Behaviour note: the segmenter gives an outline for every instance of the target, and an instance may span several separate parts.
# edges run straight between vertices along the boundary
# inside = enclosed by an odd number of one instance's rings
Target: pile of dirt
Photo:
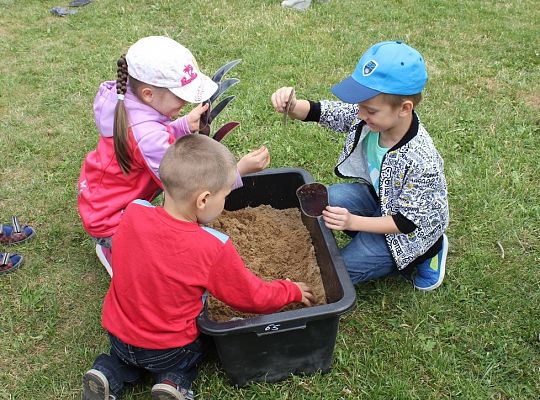
[[[287,279],[304,282],[312,288],[316,299],[315,305],[326,304],[326,298],[320,273],[310,235],[301,220],[300,211],[295,208],[279,210],[266,205],[253,208],[246,208],[236,211],[225,211],[211,226],[229,236],[246,264],[256,275],[265,280],[282,279]],[[208,301],[208,316],[215,321],[222,322],[237,318],[247,318],[253,316],[233,309],[210,295]],[[283,309],[284,311],[303,307],[303,304],[292,304]]]

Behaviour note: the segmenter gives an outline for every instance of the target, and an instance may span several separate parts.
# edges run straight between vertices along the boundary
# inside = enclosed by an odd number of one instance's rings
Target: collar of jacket
[[[419,126],[419,120],[417,115],[415,111],[413,111],[413,118],[410,126],[408,130],[401,140],[390,149],[388,150],[389,152],[397,149],[405,145],[417,135]],[[354,147],[356,147],[361,135],[363,129],[366,125],[366,123],[363,119],[358,125],[356,132],[356,136],[354,144]]]
[[[417,115],[415,111],[413,109],[412,120],[411,125],[406,133],[398,143],[392,147],[389,151],[392,151],[397,149],[403,146],[411,140],[417,135],[419,126],[419,120]]]

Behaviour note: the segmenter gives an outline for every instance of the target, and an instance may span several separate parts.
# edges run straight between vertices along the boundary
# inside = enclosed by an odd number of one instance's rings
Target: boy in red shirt
[[[179,139],[166,152],[159,169],[164,188],[164,207],[156,207],[147,201],[137,200],[128,206],[113,240],[113,261],[115,272],[103,306],[102,322],[110,337],[111,345],[110,355],[101,354],[83,377],[83,399],[90,400],[120,399],[125,382],[135,382],[145,369],[154,374],[156,382],[152,389],[152,399],[193,399],[191,385],[196,376],[196,367],[205,353],[205,338],[201,336],[196,324],[196,318],[203,308],[202,297],[206,290],[218,299],[243,312],[272,313],[293,302],[301,302],[309,307],[314,299],[311,289],[303,283],[284,280],[262,281],[247,268],[226,234],[203,226],[218,217],[223,210],[226,197],[230,192],[236,179],[236,159],[225,146],[203,135],[189,135]]]

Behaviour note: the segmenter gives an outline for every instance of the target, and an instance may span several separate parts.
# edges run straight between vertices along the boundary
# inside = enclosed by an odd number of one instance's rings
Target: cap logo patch
[[[374,71],[379,65],[376,61],[372,60],[370,60],[364,65],[362,74],[364,75],[362,76],[367,76],[371,75]]]
[[[181,82],[181,86],[184,86],[188,84],[198,77],[197,72],[194,72],[194,68],[193,65],[189,64],[184,67],[183,72],[189,76],[187,77],[182,77]]]

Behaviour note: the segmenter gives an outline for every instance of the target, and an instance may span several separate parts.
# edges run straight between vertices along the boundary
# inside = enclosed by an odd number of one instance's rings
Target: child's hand
[[[292,95],[292,98],[290,98],[291,92],[295,89],[291,87],[282,87],[272,94],[271,98],[272,104],[275,110],[280,113],[284,113],[288,103],[289,99],[291,103],[289,109],[289,113],[293,112],[296,106],[297,100],[295,94]]]
[[[203,103],[201,103],[191,110],[187,115],[187,120],[189,128],[191,132],[195,132],[199,131],[199,127],[201,116],[208,109],[210,105],[207,103],[203,105]]]
[[[260,148],[251,152],[244,156],[238,161],[237,166],[240,176],[243,176],[247,174],[260,171],[267,167],[270,163],[270,155],[268,150],[265,146],[261,146]]]
[[[315,301],[315,297],[313,294],[312,290],[309,286],[302,282],[292,282],[297,285],[300,290],[302,294],[302,298],[301,302],[306,306],[311,306]]]
[[[325,224],[329,229],[342,231],[345,230],[351,230],[351,221],[353,216],[346,208],[327,206],[325,210],[324,209],[322,213]]]

